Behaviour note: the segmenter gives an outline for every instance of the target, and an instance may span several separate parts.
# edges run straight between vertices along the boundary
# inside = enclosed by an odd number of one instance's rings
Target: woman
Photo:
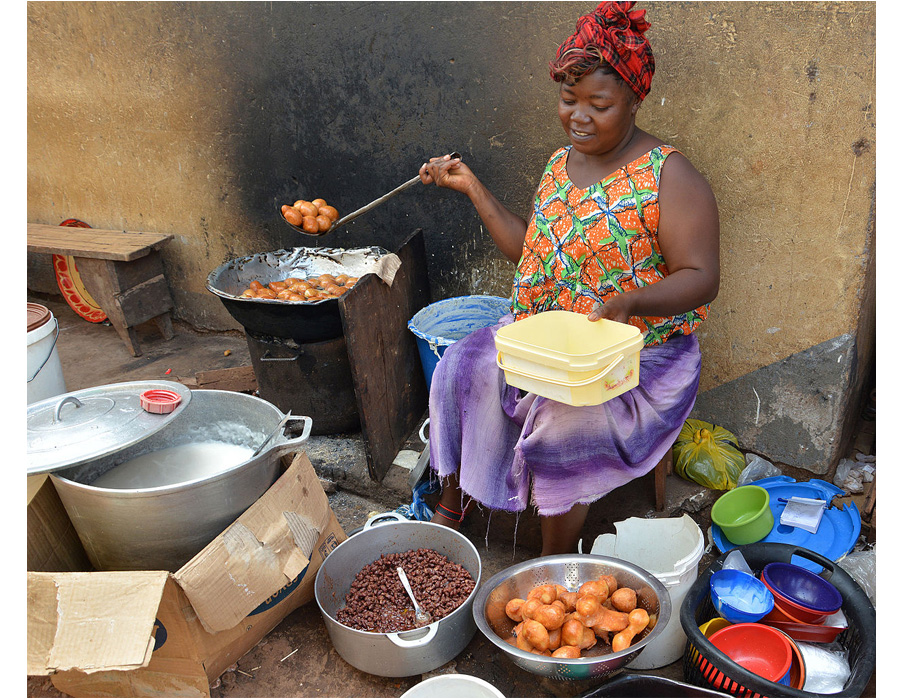
[[[550,74],[560,84],[558,114],[570,144],[556,151],[547,164],[534,199],[534,209],[528,221],[507,210],[459,159],[435,158],[420,168],[420,180],[467,194],[501,252],[516,264],[512,308],[515,320],[550,309],[564,309],[637,326],[644,335],[639,386],[599,406],[571,407],[507,386],[494,358],[496,329],[514,320],[512,315],[449,346],[434,372],[430,401],[431,464],[444,487],[433,521],[456,528],[474,501],[488,508],[518,512],[533,504],[541,517],[542,555],[575,551],[590,504],[619,486],[652,470],[671,446],[695,402],[701,359],[694,330],[705,317],[719,286],[719,221],[714,195],[703,177],[680,152],[637,127],[634,119],[650,89],[655,63],[645,32],[650,26],[633,2],[605,2],[578,20],[575,33],[560,46]]]

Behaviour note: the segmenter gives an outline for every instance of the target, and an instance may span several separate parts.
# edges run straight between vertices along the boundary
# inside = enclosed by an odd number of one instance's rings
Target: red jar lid
[[[181,396],[176,392],[163,389],[152,389],[141,394],[140,399],[140,404],[143,409],[148,412],[158,414],[163,414],[170,413],[175,410],[181,401]]]
[[[52,318],[52,314],[48,308],[40,304],[29,302],[27,304],[27,328],[28,332],[37,329],[46,323]]]

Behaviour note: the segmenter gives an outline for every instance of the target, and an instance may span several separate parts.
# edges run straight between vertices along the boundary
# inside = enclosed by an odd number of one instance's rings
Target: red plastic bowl
[[[792,649],[793,654],[790,672],[790,686],[795,689],[802,690],[805,683],[806,677],[805,661],[801,652],[795,641],[783,630],[779,630],[786,638]]]
[[[787,615],[787,619],[807,624],[818,624],[824,621],[828,615],[817,611],[812,610],[796,604],[787,599],[779,592],[773,588],[766,578],[761,577],[762,582],[768,590],[770,590],[774,598],[775,605],[780,612]]]
[[[834,642],[841,633],[845,631],[848,627],[841,627],[822,625],[810,625],[797,622],[780,620],[774,617],[775,610],[760,622],[771,626],[784,632],[797,642],[828,643]]]
[[[759,623],[737,623],[722,629],[710,636],[709,641],[728,657],[749,671],[767,680],[777,683],[784,681],[788,682],[794,652],[785,635],[775,628]]]
[[[776,591],[786,599],[797,606],[827,615],[833,614],[842,608],[843,600],[842,596],[835,586],[821,576],[799,566],[783,562],[772,562],[763,568],[761,577],[773,591]]]

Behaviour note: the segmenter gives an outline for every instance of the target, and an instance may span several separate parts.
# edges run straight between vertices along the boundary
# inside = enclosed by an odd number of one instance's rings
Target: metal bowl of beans
[[[478,591],[473,602],[473,613],[478,629],[518,666],[534,674],[560,680],[603,679],[621,670],[637,656],[647,645],[660,636],[670,621],[672,609],[670,596],[664,584],[647,571],[623,560],[605,556],[585,554],[568,554],[537,558],[508,568],[487,580]],[[637,596],[637,606],[646,609],[654,623],[634,639],[630,647],[614,653],[611,646],[600,641],[592,648],[585,651],[581,659],[559,659],[524,651],[506,641],[511,637],[516,623],[506,615],[506,604],[513,598],[526,598],[531,588],[546,584],[559,584],[574,592],[585,582],[594,580],[605,574],[614,575],[619,587],[633,588]]]
[[[372,517],[362,531],[349,538],[328,555],[317,573],[315,584],[315,597],[333,646],[346,662],[364,672],[387,677],[405,677],[429,672],[452,660],[466,647],[477,631],[472,612],[472,603],[481,579],[481,561],[478,552],[467,538],[450,528],[431,523],[406,520],[396,513]],[[411,600],[405,610],[400,609],[407,600],[396,574],[396,565],[402,565],[420,606],[433,615],[432,623],[416,628]],[[372,605],[373,596],[385,606]]]

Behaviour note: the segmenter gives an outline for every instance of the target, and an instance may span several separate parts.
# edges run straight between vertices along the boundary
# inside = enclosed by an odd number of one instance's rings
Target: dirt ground
[[[386,678],[366,674],[347,664],[333,648],[314,600],[293,612],[211,686],[211,697],[398,697],[425,677],[445,673],[471,674],[490,682],[507,697],[575,697],[589,692],[598,682],[553,681],[523,672],[479,632],[456,659],[428,674],[406,678]],[[242,333],[202,334],[176,322],[176,336],[165,342],[152,324],[138,329],[144,355],[133,359],[111,326],[89,323],[76,316],[58,297],[28,297],[49,307],[60,322],[58,350],[68,391],[124,381],[155,379],[185,380],[207,371],[250,366],[248,349]],[[325,486],[331,505],[346,533],[363,525],[371,513],[388,511],[410,501],[405,470],[396,464],[382,485],[364,479],[364,456],[358,435],[311,438],[308,453]],[[614,531],[613,523],[628,517],[669,517],[689,513],[706,533],[710,524],[709,510],[717,494],[671,474],[668,479],[666,511],[657,513],[653,505],[652,474],[619,489],[593,507],[584,531],[585,551],[598,533]],[[486,518],[476,513],[462,529],[480,552],[484,579],[514,564],[537,556],[538,522],[535,516]],[[65,697],[44,677],[27,677],[27,697]],[[680,659],[667,667],[638,673],[680,682],[685,679]],[[709,545],[699,565],[700,572],[719,553]],[[866,427],[860,440],[874,440],[874,422]],[[862,697],[875,697],[875,674]],[[413,436],[409,448],[420,451],[424,446]]]

